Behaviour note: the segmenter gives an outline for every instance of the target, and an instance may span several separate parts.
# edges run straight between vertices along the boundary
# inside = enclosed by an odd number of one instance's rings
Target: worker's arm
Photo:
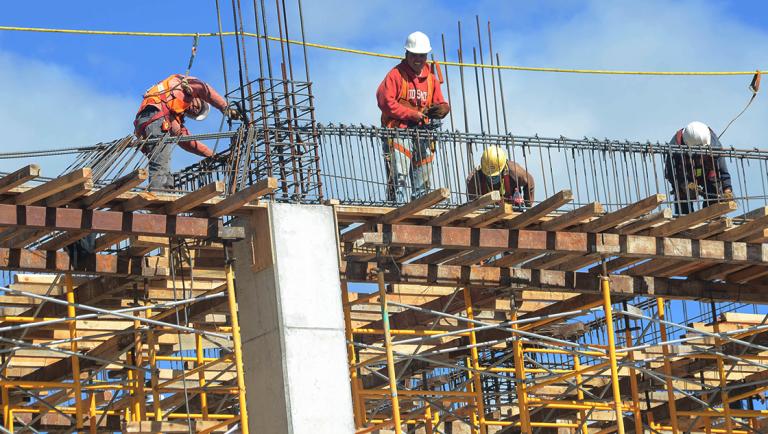
[[[205,82],[194,77],[188,77],[187,81],[192,92],[192,97],[201,99],[207,102],[222,112],[227,108],[227,104],[225,100],[218,92]]]
[[[438,78],[435,76],[431,76],[434,81],[434,88],[432,100],[430,106],[436,106],[434,105],[443,106],[445,107],[439,111],[441,111],[441,118],[446,116],[450,110],[450,106],[444,98]]]
[[[421,112],[403,105],[398,102],[398,96],[401,91],[402,81],[398,71],[394,70],[388,74],[379,86],[376,93],[377,103],[383,114],[388,117],[404,121],[417,123],[423,120],[424,116]]]
[[[196,140],[191,141],[180,141],[179,146],[186,151],[204,157],[209,157],[213,155],[213,151],[201,142]],[[191,135],[187,128],[183,126],[177,128],[177,134],[172,131],[172,135],[177,136],[182,136]]]

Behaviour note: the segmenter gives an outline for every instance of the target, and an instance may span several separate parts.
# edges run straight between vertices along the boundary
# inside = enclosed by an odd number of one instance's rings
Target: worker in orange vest
[[[136,136],[142,139],[166,135],[177,136],[191,135],[184,124],[185,116],[200,121],[206,118],[212,105],[230,119],[239,119],[239,111],[227,107],[226,101],[211,86],[196,78],[179,74],[173,74],[150,88],[145,93],[134,122]],[[148,170],[150,179],[149,189],[172,189],[174,184],[170,166],[172,146],[164,144],[158,150],[156,145],[151,145],[143,150],[150,158]],[[202,141],[181,141],[178,146],[187,151],[205,157],[210,157],[214,154]]]
[[[508,159],[506,151],[500,146],[492,145],[485,149],[481,158],[481,164],[467,177],[467,192],[470,200],[492,191],[499,191],[503,200],[519,208],[530,207],[534,200],[534,181],[533,176],[517,163]]]
[[[405,58],[389,72],[379,86],[376,93],[378,105],[382,113],[381,122],[383,127],[392,128],[413,128],[424,127],[433,119],[443,119],[451,109],[442,94],[439,81],[427,63],[427,54],[432,50],[429,39],[424,33],[416,31],[408,36],[405,45]],[[432,166],[434,158],[434,150],[428,138],[422,139],[387,139],[384,144],[385,161],[387,172],[387,191],[388,201],[407,202],[406,190],[410,179],[411,187],[410,199],[417,198],[430,190]]]

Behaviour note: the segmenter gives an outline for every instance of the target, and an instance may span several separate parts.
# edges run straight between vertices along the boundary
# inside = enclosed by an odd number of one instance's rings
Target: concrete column
[[[234,244],[236,285],[242,341],[250,432],[262,434],[345,434],[354,432],[352,406],[347,365],[343,314],[340,290],[338,247],[333,209],[325,206],[285,204],[269,204],[267,208],[255,212],[247,218],[240,218],[238,224],[245,226],[246,240]]]

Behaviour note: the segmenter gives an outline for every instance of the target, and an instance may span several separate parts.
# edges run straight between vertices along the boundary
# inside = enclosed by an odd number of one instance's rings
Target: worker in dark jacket
[[[470,200],[492,191],[499,191],[504,201],[518,207],[530,207],[534,200],[534,180],[530,173],[518,164],[508,159],[507,153],[502,147],[493,145],[485,149],[481,158],[481,165],[472,172],[467,179],[467,190]]]
[[[731,179],[725,160],[722,156],[714,155],[707,150],[721,150],[722,146],[716,134],[703,122],[694,121],[676,133],[670,142],[672,150],[665,158],[665,176],[672,188],[672,193],[675,197],[675,210],[678,215],[687,214],[693,211],[693,202],[702,197],[702,207],[733,198]]]

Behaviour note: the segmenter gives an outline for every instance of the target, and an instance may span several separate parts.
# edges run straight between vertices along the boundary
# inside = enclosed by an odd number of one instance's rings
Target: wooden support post
[[[71,362],[73,381],[73,392],[75,396],[76,424],[76,429],[80,430],[84,427],[83,418],[83,409],[81,385],[79,356],[73,355],[71,358]],[[73,280],[70,272],[66,272],[65,276],[67,311],[67,316],[72,319],[76,316]],[[78,353],[76,320],[69,321],[70,351],[74,353]]]
[[[676,405],[676,399],[674,393],[674,383],[672,377],[669,348],[667,343],[662,346],[664,372],[666,377],[665,382],[665,386],[667,394],[669,409],[670,420],[673,434],[678,434],[679,430]],[[664,298],[658,297],[656,300],[659,320],[665,321],[665,309]],[[666,326],[663,322],[659,322],[660,338],[662,342],[667,342],[667,333]]]
[[[639,393],[636,369],[630,368],[629,373],[631,396],[632,396],[635,433],[638,434],[643,434],[642,416],[639,398]],[[633,340],[630,320],[627,315],[623,315],[624,321],[626,347],[633,347]],[[628,358],[631,363],[635,361],[634,351],[629,351]],[[625,311],[627,310],[627,302],[623,300],[622,304]]]
[[[723,407],[723,415],[727,434],[732,434],[733,430],[733,422],[731,414],[729,394],[727,388],[727,376],[722,356],[717,355],[716,358],[720,388],[721,400]],[[713,327],[713,332],[716,334],[720,333],[719,322],[716,306],[714,300],[710,303]],[[720,340],[716,338],[715,343],[715,350],[718,352],[722,352],[722,348]]]
[[[380,269],[377,274],[378,287],[384,333],[384,340],[386,355],[390,391],[389,391],[392,410],[392,417],[396,434],[402,434],[402,429],[396,375],[390,330],[386,288],[384,281],[384,272]]]

